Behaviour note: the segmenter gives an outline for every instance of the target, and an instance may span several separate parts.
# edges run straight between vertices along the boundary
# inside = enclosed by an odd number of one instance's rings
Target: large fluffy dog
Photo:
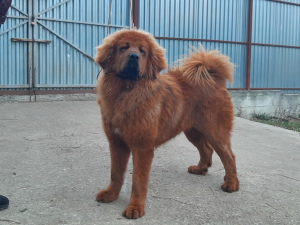
[[[98,47],[98,51],[95,61],[102,67],[104,72],[98,82],[97,93],[102,115],[103,126],[109,142],[111,157],[111,181],[107,188],[100,191],[95,199],[100,202],[111,202],[117,199],[122,186],[129,157],[131,152],[133,157],[133,179],[131,199],[122,216],[129,218],[139,218],[145,214],[144,209],[152,160],[154,155],[154,149],[183,131],[188,139],[198,150],[200,154],[200,160],[198,164],[188,168],[189,173],[205,175],[212,164],[213,148],[220,157],[225,168],[226,173],[222,187],[224,191],[231,192],[239,190],[239,181],[237,177],[235,157],[231,149],[230,139],[234,116],[231,98],[226,88],[226,80],[233,81],[234,64],[230,63],[229,58],[216,51],[207,52],[203,49],[192,52],[189,58],[185,59],[180,67],[174,69],[163,75],[158,74],[167,66],[163,48],[159,46],[150,34],[139,30],[121,30],[105,38],[102,45]]]

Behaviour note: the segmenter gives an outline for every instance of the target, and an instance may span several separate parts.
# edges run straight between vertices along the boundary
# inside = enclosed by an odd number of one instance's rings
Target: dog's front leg
[[[107,188],[102,190],[97,194],[96,199],[97,201],[102,202],[111,202],[117,199],[124,181],[124,177],[126,170],[130,154],[130,151],[127,146],[119,137],[115,136],[111,137],[108,137],[110,143],[111,163],[111,181]]]
[[[133,181],[131,198],[129,204],[122,214],[125,217],[131,219],[131,218],[136,219],[142,217],[145,213],[145,203],[147,195],[149,178],[151,167],[152,162],[154,155],[154,148],[147,149],[132,149],[133,161]]]

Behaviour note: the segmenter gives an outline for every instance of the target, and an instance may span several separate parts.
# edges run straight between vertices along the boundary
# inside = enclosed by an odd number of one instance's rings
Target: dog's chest
[[[102,101],[101,107],[103,120],[107,129],[112,133],[123,137],[123,133],[131,133],[140,130],[148,130],[152,127],[158,125],[159,119],[161,112],[161,105],[160,101],[153,102],[153,99],[148,99],[143,95],[138,95],[135,93],[127,93],[119,96],[113,100],[113,102]]]
[[[128,122],[145,115],[148,110],[146,106],[147,105],[142,95],[135,94],[130,92],[124,92],[114,96],[102,96],[100,106],[102,111],[102,115],[105,119],[105,120],[110,122],[110,123],[119,125],[124,123],[127,124]]]

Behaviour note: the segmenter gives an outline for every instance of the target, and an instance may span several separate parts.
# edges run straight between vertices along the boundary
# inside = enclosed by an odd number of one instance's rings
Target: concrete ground
[[[187,171],[188,166],[197,163],[199,158],[197,150],[187,140],[184,135],[180,135],[163,146],[156,150],[151,173],[148,196],[146,203],[146,215],[139,220],[129,220],[120,216],[130,199],[132,164],[130,161],[125,183],[118,200],[109,204],[95,202],[95,196],[99,190],[107,186],[110,178],[110,158],[107,141],[102,130],[99,109],[95,101],[64,101],[59,102],[23,103],[0,103],[0,194],[10,198],[10,207],[0,212],[0,225],[17,224],[32,225],[81,224],[85,225],[100,224],[242,224],[300,224],[300,134],[292,131],[253,122],[240,118],[236,118],[232,141],[234,151],[236,155],[240,187],[240,191],[233,193],[225,193],[220,189],[225,171],[218,156],[214,154],[213,165],[206,176],[191,175]]]

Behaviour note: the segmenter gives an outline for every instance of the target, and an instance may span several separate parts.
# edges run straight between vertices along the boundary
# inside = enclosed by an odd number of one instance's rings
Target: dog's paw
[[[188,172],[192,174],[201,175],[206,175],[208,171],[208,167],[206,166],[202,166],[202,167],[194,165],[195,166],[191,166],[188,168]]]
[[[107,190],[108,189],[104,189],[102,190],[97,194],[96,199],[98,202],[102,202],[107,203],[111,202],[117,199],[118,198],[118,194],[116,194]]]
[[[239,182],[238,178],[235,178],[234,181],[226,181],[226,177],[224,177],[225,182],[223,184],[221,187],[223,191],[231,193],[232,192],[238,191],[239,189]]]
[[[145,214],[144,207],[144,206],[128,205],[127,207],[122,214],[125,217],[129,219],[137,219],[141,217]]]

